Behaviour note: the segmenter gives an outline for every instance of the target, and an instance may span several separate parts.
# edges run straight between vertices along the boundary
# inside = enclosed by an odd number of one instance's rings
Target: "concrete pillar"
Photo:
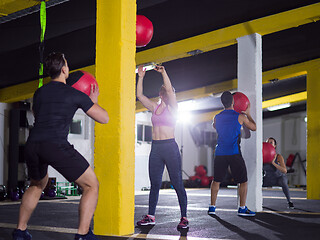
[[[319,146],[320,138],[320,110],[319,106],[320,76],[320,69],[318,65],[312,69],[308,70],[307,77],[307,199],[315,199],[320,200],[319,174],[320,170],[320,150]]]
[[[4,183],[4,162],[5,154],[4,149],[6,148],[4,145],[5,133],[4,135],[5,123],[5,111],[7,104],[5,103],[0,103],[0,148],[1,146],[0,153],[0,185],[3,185]]]
[[[136,2],[131,0],[97,0],[96,53],[96,77],[100,87],[99,103],[108,111],[110,119],[108,125],[95,124],[95,148],[94,159],[95,171],[100,183],[100,187],[98,203],[94,216],[94,232],[99,235],[121,235],[132,234],[134,231],[134,185],[135,155],[134,153],[135,141],[135,52]]]
[[[253,34],[238,38],[238,91],[242,92],[248,96],[251,104],[251,114],[257,125],[257,131],[252,133],[250,139],[241,139],[241,144],[242,154],[246,163],[248,175],[248,185],[247,204],[248,208],[254,211],[262,211],[262,140],[263,133],[262,122],[262,44],[261,35],[257,34]]]

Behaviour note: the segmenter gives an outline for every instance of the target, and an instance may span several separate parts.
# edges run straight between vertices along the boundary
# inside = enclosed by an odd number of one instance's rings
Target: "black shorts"
[[[231,155],[215,156],[214,163],[214,181],[217,182],[222,182],[226,175],[229,166],[230,166],[231,174],[234,179],[236,183],[242,183],[247,182],[247,172],[245,163],[243,158],[241,154],[237,154],[235,155]]]
[[[25,156],[27,167],[28,167],[29,177],[34,180],[41,180],[47,175],[48,165],[52,166],[55,169],[66,178],[69,182],[73,182],[79,178],[87,169],[89,167],[89,163],[87,161],[78,151],[74,149],[73,145],[66,143],[56,143],[46,142],[40,143],[36,142],[27,142],[25,149]]]

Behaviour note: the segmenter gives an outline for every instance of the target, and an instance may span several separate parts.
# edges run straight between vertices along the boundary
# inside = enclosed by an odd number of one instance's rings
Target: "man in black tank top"
[[[69,68],[63,54],[59,53],[51,53],[45,61],[46,71],[51,76],[52,81],[36,91],[33,98],[33,111],[35,118],[34,126],[30,133],[25,149],[25,156],[31,183],[29,189],[24,193],[20,209],[19,220],[17,228],[13,232],[13,240],[28,240],[32,239],[31,235],[27,230],[27,223],[39,200],[40,196],[48,181],[48,175],[47,170],[49,164],[65,177],[69,182],[75,182],[83,189],[83,193],[79,207],[79,213],[80,217],[78,229],[75,239],[83,240],[90,239],[97,239],[89,228],[94,211],[96,207],[98,196],[98,181],[93,170],[83,156],[77,151],[73,147],[67,140],[70,125],[73,117],[79,107],[89,116],[99,123],[107,123],[109,118],[107,112],[99,106],[97,102],[99,91],[97,86],[91,86],[91,92],[89,96],[67,85],[66,80],[69,74]]]

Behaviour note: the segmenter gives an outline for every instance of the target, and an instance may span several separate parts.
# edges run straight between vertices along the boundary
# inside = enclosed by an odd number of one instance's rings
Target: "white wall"
[[[6,110],[8,108],[8,104],[4,103],[0,103],[0,185],[6,185],[5,180],[4,172],[5,170],[5,163],[7,158],[6,157],[7,152],[6,149],[7,149],[5,135],[5,126],[7,123],[8,114]]]
[[[9,146],[9,117],[11,106],[12,108],[11,104],[4,103],[0,103],[0,132],[1,143],[0,156],[0,181],[3,185],[7,185],[8,179],[8,168],[9,162],[8,158]]]
[[[136,131],[135,138],[135,190],[139,191],[143,188],[150,188],[150,184],[148,166],[149,156],[151,148],[151,143],[137,141],[137,124],[141,124],[151,126],[151,116],[152,116],[151,112],[142,112],[136,114],[135,122],[136,120],[135,127],[136,125],[135,133]]]
[[[263,122],[263,140],[265,141],[270,137],[272,137],[276,139],[277,143],[277,150],[281,149],[282,145],[281,140],[282,119],[281,117],[277,117],[275,118],[265,119]]]
[[[195,144],[190,133],[189,129],[193,125],[190,123],[177,122],[175,133],[176,141],[178,145],[180,150],[182,146],[182,170],[184,171],[182,174],[183,179],[188,179],[188,176],[192,176],[195,175],[194,168],[195,166],[200,165],[200,161],[199,159],[201,155],[199,149]],[[169,181],[169,178],[166,180]]]

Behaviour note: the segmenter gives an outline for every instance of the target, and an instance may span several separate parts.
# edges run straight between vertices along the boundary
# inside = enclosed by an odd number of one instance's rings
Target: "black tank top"
[[[67,141],[67,137],[69,132],[69,128],[73,117],[78,108],[81,108],[86,113],[94,104],[89,97],[85,94],[63,83],[55,81],[51,81],[36,91],[33,97],[33,110],[35,118],[34,126],[29,135],[28,141],[35,142],[51,142],[62,143]]]

